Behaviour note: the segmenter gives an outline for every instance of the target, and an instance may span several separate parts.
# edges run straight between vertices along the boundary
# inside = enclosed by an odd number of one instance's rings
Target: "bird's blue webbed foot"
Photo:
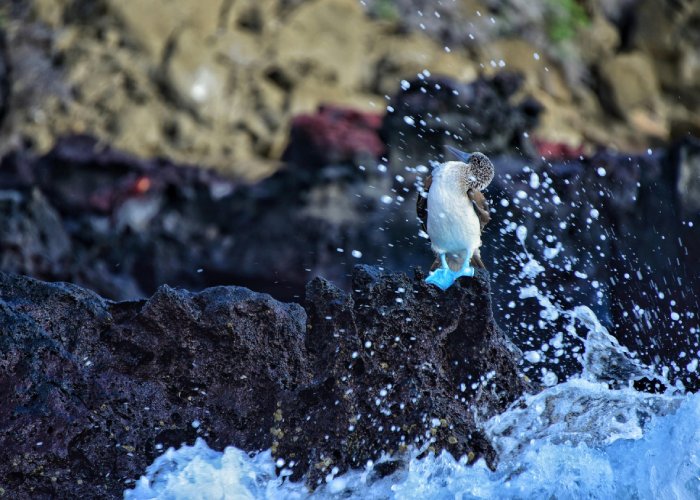
[[[463,276],[473,277],[475,273],[475,269],[469,265],[470,258],[465,259],[465,263],[459,271],[452,271],[447,264],[444,254],[441,254],[440,257],[442,265],[441,267],[432,271],[426,279],[426,283],[434,285],[442,289],[443,291],[448,289],[457,279]]]
[[[426,279],[425,282],[436,286],[444,290],[448,289],[454,282],[456,273],[452,271],[448,268],[441,267],[432,271]]]

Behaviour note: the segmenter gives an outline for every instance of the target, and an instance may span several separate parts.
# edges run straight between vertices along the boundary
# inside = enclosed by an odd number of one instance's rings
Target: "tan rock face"
[[[68,0],[35,0],[32,6],[32,10],[38,19],[50,26],[57,26],[61,25],[63,12],[68,3]]]
[[[541,3],[528,4],[528,15],[514,2],[463,1],[447,7],[425,0],[396,3],[397,20],[376,15],[377,1],[365,2],[376,17],[367,16],[358,0],[26,0],[30,8],[6,26],[13,73],[12,102],[16,102],[4,124],[0,152],[27,141],[40,151],[51,147],[56,137],[71,132],[87,132],[140,156],[163,155],[182,162],[212,166],[241,176],[257,177],[275,167],[287,140],[291,118],[328,103],[381,112],[386,104],[385,96],[395,94],[402,79],[409,79],[424,71],[465,81],[503,69],[522,71],[526,78],[523,91],[536,97],[546,109],[538,134],[550,141],[628,144],[627,137],[648,138],[679,137],[700,126],[700,56],[699,3],[640,0],[633,29],[623,37],[600,0],[590,2],[589,22],[562,44],[541,43],[546,30]]]
[[[469,80],[476,76],[475,66],[463,52],[446,53],[443,46],[421,34],[395,34],[393,25],[371,20],[356,0],[316,0],[298,3],[279,0],[83,0],[35,0],[30,17],[15,22],[10,46],[20,47],[25,40],[29,51],[46,59],[43,73],[17,71],[15,94],[21,82],[47,81],[64,90],[34,89],[26,95],[30,106],[15,109],[11,127],[19,137],[29,137],[39,150],[50,148],[56,136],[72,132],[91,133],[118,147],[142,156],[163,155],[178,161],[212,166],[250,178],[271,170],[284,149],[292,115],[313,111],[323,103],[347,105],[358,109],[380,111],[385,105],[385,94],[394,94],[401,80],[424,70]],[[38,41],[29,33],[39,27],[47,32],[47,39]],[[16,50],[13,57],[27,59],[22,51]],[[54,72],[50,60],[60,61]],[[91,22],[81,22],[80,14]]]
[[[366,81],[369,71],[367,64],[367,54],[378,32],[377,28],[365,15],[358,2],[351,0],[317,0],[304,3],[293,12],[275,35],[275,57],[277,61],[289,67],[296,78],[314,77],[345,89],[357,89]]]
[[[143,156],[164,155],[179,161],[209,165],[251,178],[270,170],[271,163],[260,163],[259,158],[277,159],[284,149],[292,115],[313,111],[322,103],[340,104],[364,110],[380,111],[385,106],[385,95],[394,93],[402,80],[425,70],[471,81],[476,75],[476,64],[457,49],[448,54],[441,45],[421,34],[395,34],[390,25],[369,20],[355,0],[321,0],[296,4],[278,0],[221,2],[152,0],[142,4],[133,0],[101,0],[102,7],[91,23],[60,23],[71,2],[37,3],[36,19],[55,26],[45,58],[58,57],[61,62],[59,79],[49,72],[39,76],[29,75],[28,81],[58,81],[67,88],[60,99],[50,92],[35,92],[29,100],[34,108],[15,112],[14,127],[42,150],[51,147],[54,137],[71,132],[92,133],[123,149]],[[38,53],[46,48],[33,46]]]
[[[488,63],[487,72],[494,73],[503,68],[498,65],[502,61],[505,69],[522,73],[525,77],[525,90],[529,92],[540,88],[557,100],[567,102],[571,101],[571,92],[557,64],[545,55],[539,53],[539,49],[529,42],[518,39],[502,39],[486,45],[480,49],[480,59]]]
[[[228,87],[229,75],[236,69],[219,62],[216,57],[216,53],[206,41],[202,39],[194,29],[186,28],[176,39],[163,61],[161,79],[170,91],[170,95],[180,107],[192,110],[193,114],[202,119],[212,121],[228,121],[233,113],[231,99],[232,93]]]
[[[390,95],[396,92],[400,79],[413,77],[417,74],[427,69],[432,73],[450,77],[463,81],[471,81],[478,76],[477,65],[467,54],[457,49],[447,52],[428,37],[419,33],[412,33],[404,36],[388,37],[382,38],[378,44],[374,47],[370,58],[375,67],[372,89],[380,95]]]
[[[176,31],[186,27],[191,29],[199,35],[202,39],[215,34],[218,26],[219,14],[223,4],[223,0],[186,0],[182,1],[164,0],[107,0],[106,5],[108,11],[123,27],[123,32],[131,39],[145,49],[152,58],[160,58],[169,40],[176,35]]]
[[[582,59],[588,64],[594,64],[603,58],[607,57],[612,54],[620,46],[620,35],[616,27],[607,19],[602,15],[598,15],[593,17],[590,25],[580,31],[576,41]]]
[[[643,53],[632,53],[630,54],[622,54],[604,61],[599,68],[602,82],[609,88],[609,96],[616,112],[622,117],[626,117],[633,111],[638,108],[653,110],[658,106],[660,99],[659,85],[651,63]]]
[[[636,10],[637,20],[631,39],[631,44],[646,55],[652,63],[660,85],[666,95],[667,107],[677,108],[680,103],[685,109],[672,111],[670,127],[674,136],[682,136],[689,132],[697,131],[696,123],[700,121],[700,5],[697,1],[681,2],[658,2],[651,0],[641,0]]]
[[[480,59],[489,63],[486,70],[489,73],[495,73],[502,69],[499,64],[502,60],[505,69],[521,73],[525,78],[521,93],[533,96],[545,109],[536,130],[538,139],[554,143],[562,143],[576,148],[586,141],[586,123],[595,122],[596,103],[594,98],[584,101],[585,96],[574,95],[560,67],[548,56],[532,43],[516,38],[495,40],[479,49]],[[494,60],[494,65],[489,64]]]
[[[621,54],[603,61],[599,67],[600,80],[603,85],[602,96],[604,103],[612,107],[612,111],[618,116],[626,120],[634,130],[645,136],[663,139],[668,138],[669,128],[666,109],[662,100],[659,83],[652,63],[646,55],[640,52]]]

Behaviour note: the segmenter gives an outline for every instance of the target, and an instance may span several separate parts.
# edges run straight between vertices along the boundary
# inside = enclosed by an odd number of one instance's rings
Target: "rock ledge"
[[[305,304],[283,303],[241,287],[217,287],[194,293],[163,286],[146,301],[111,302],[75,285],[43,282],[24,277],[0,273],[0,451],[0,487],[13,498],[86,497],[117,497],[163,450],[204,436],[210,446],[220,449],[231,444],[250,451],[272,448],[274,455],[294,464],[295,478],[314,484],[336,467],[341,471],[360,466],[387,450],[398,456],[407,446],[429,444],[432,451],[448,450],[456,456],[481,457],[495,465],[496,453],[479,429],[477,419],[502,410],[522,393],[526,385],[517,368],[518,354],[492,319],[488,273],[482,272],[443,293],[424,284],[419,270],[414,278],[357,265],[352,276],[353,292],[349,295],[320,277],[308,283]]]

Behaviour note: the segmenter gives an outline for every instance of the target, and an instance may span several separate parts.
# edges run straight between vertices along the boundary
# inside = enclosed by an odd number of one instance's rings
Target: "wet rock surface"
[[[168,447],[191,441],[200,434],[219,448],[234,442],[249,450],[269,447],[269,429],[276,406],[275,395],[284,390],[291,390],[304,381],[304,310],[296,304],[283,304],[243,288],[217,288],[195,294],[164,287],[146,302],[112,303],[74,285],[45,283],[2,273],[0,277],[0,301],[2,332],[0,336],[0,376],[3,404],[0,413],[0,483],[10,498],[37,498],[118,497],[120,492],[152,459]]]
[[[308,284],[306,298],[308,320],[306,341],[313,381],[282,403],[279,415],[282,419],[275,424],[273,450],[280,457],[297,463],[296,476],[308,471],[312,485],[323,479],[336,467],[340,470],[362,467],[385,451],[401,452],[411,445],[435,451],[447,449],[455,456],[483,457],[493,466],[498,459],[487,439],[478,429],[475,416],[491,415],[504,409],[526,387],[517,370],[518,352],[497,327],[491,314],[490,287],[487,274],[481,271],[474,280],[461,280],[445,293],[424,283],[421,272],[412,281],[401,274],[386,275],[371,267],[358,266],[353,273],[352,294],[347,294],[326,281],[317,279]]]
[[[304,306],[283,303],[241,287],[217,287],[194,293],[162,286],[149,300],[116,303],[74,285],[42,282],[7,274],[0,275],[0,382],[4,404],[0,410],[0,476],[5,493],[14,498],[117,497],[163,449],[202,437],[218,450],[231,444],[250,451],[271,448],[276,456],[295,463],[297,477],[307,473],[311,484],[337,466],[341,471],[378,457],[381,450],[399,452],[417,436],[422,443],[433,437],[432,449],[498,460],[475,422],[474,408],[486,415],[501,410],[525,388],[517,369],[518,355],[492,319],[488,275],[482,272],[474,279],[462,280],[445,294],[425,285],[419,272],[415,279],[362,266],[353,271],[354,292],[348,295],[321,278],[309,283]]]

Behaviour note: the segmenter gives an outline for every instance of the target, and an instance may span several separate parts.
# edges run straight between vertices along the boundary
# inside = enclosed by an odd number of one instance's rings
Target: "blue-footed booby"
[[[417,214],[431,242],[431,247],[438,257],[426,282],[447,290],[460,276],[474,276],[475,270],[471,263],[478,267],[484,267],[480,257],[481,231],[490,219],[487,202],[481,191],[487,187],[493,179],[495,171],[492,163],[487,156],[479,152],[466,153],[450,146],[445,146],[459,161],[448,161],[437,166],[425,180],[423,192],[419,193],[417,204]],[[457,258],[461,263],[458,271],[453,271],[448,264],[447,255]]]

